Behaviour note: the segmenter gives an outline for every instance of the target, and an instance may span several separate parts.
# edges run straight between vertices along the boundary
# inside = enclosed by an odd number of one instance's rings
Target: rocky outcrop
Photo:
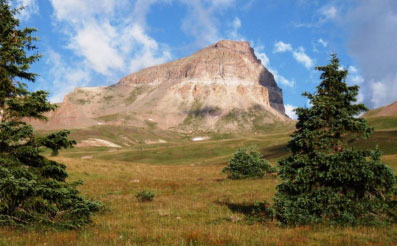
[[[118,83],[108,87],[78,88],[66,96],[64,101],[56,112],[51,114],[47,123],[36,125],[40,128],[65,128],[64,122],[68,123],[66,128],[86,127],[97,124],[119,124],[141,126],[152,128],[183,130],[195,129],[210,130],[231,129],[252,127],[253,123],[262,124],[290,120],[285,114],[281,89],[277,85],[272,74],[261,64],[248,42],[242,42],[222,40],[187,57],[164,64],[150,67],[124,77]]]

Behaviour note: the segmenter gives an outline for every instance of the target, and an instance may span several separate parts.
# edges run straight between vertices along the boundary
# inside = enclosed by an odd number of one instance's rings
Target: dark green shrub
[[[136,197],[138,201],[143,202],[148,202],[153,201],[155,195],[154,192],[147,190],[143,190],[141,191],[137,193],[136,193],[135,197]]]
[[[356,98],[358,94],[358,86],[347,86],[345,81],[348,71],[341,69],[337,58],[334,54],[329,65],[315,68],[322,71],[321,77],[322,81],[314,94],[307,93],[303,94],[311,100],[312,108],[298,108],[296,112],[298,116],[297,128],[288,145],[291,156],[279,162],[280,169],[279,175],[283,182],[277,187],[274,205],[276,217],[281,224],[287,225],[318,224],[316,223],[346,225],[367,225],[383,223],[397,222],[397,204],[396,179],[391,169],[381,162],[381,153],[378,149],[372,150],[358,150],[352,147],[352,143],[361,138],[367,139],[374,129],[369,128],[365,119],[356,117],[362,112],[367,110],[364,104],[356,104]]]
[[[276,172],[275,168],[272,167],[267,161],[263,159],[260,153],[253,148],[241,148],[237,150],[227,166],[222,171],[228,174],[228,178],[233,179],[258,178],[262,178],[265,174],[270,173]]]

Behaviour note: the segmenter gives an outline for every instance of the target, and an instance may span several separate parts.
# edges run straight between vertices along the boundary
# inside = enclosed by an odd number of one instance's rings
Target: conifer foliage
[[[0,0],[0,225],[46,225],[65,228],[75,228],[90,222],[90,215],[99,208],[99,204],[83,198],[75,187],[82,182],[69,183],[65,181],[68,176],[64,165],[48,159],[41,155],[43,149],[50,148],[55,155],[60,149],[72,147],[75,142],[67,139],[69,131],[59,131],[43,137],[35,136],[32,126],[24,122],[28,118],[45,120],[43,113],[56,109],[47,100],[48,93],[44,91],[29,92],[24,81],[34,82],[37,75],[29,72],[30,65],[39,59],[40,55],[35,52],[36,48],[33,43],[38,39],[32,36],[36,29],[30,28],[19,29],[19,20],[15,17],[19,10],[11,9],[6,0]]]
[[[283,181],[277,188],[274,206],[277,220],[285,225],[317,224],[362,225],[397,222],[396,179],[391,169],[380,161],[381,154],[380,150],[358,150],[351,145],[359,138],[367,139],[373,130],[369,128],[365,119],[357,117],[360,113],[367,110],[363,104],[356,104],[359,86],[348,86],[345,82],[348,71],[340,68],[339,61],[336,55],[333,54],[329,65],[315,68],[321,72],[321,82],[314,94],[303,93],[311,101],[312,107],[295,109],[298,116],[297,128],[288,145],[291,156],[279,162],[280,169],[279,176]]]

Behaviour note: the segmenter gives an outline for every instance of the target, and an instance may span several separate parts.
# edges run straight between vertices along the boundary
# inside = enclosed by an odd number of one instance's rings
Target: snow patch
[[[205,136],[201,137],[196,137],[192,138],[192,141],[200,141],[207,140],[210,138],[208,136]]]
[[[93,138],[89,138],[89,139],[81,141],[81,143],[77,144],[77,147],[105,147],[118,148],[122,148],[122,147],[116,144],[106,140],[102,139]]]

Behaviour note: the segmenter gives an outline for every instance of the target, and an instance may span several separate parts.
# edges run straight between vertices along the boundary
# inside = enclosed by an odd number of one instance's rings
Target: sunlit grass
[[[263,155],[274,165],[281,158],[287,155],[286,148],[289,133],[263,135],[237,136],[214,139],[202,142],[193,142],[186,140],[163,144],[147,145],[139,144],[116,151],[108,148],[78,148],[64,152],[54,159],[66,164],[71,180],[85,180],[80,189],[83,194],[93,199],[101,201],[108,207],[108,211],[94,216],[93,224],[76,231],[62,231],[4,228],[0,228],[0,245],[54,245],[58,246],[69,245],[209,245],[384,245],[397,245],[397,225],[376,228],[372,227],[307,227],[287,228],[279,227],[275,221],[260,223],[248,220],[241,211],[254,203],[266,200],[271,203],[279,180],[272,175],[263,179],[229,180],[221,171],[236,149],[241,146],[256,145]],[[142,203],[136,199],[135,193],[147,189],[155,193],[154,201]],[[397,171],[397,155],[392,147],[388,155],[383,156],[383,161]],[[382,146],[382,141],[391,142],[394,138],[381,135],[374,138]],[[90,154],[93,159],[80,159]]]
[[[397,226],[377,228],[348,228],[312,227],[283,228],[272,222],[253,224],[243,219],[245,215],[234,211],[224,204],[244,205],[266,200],[271,202],[278,180],[274,176],[263,179],[243,180],[234,181],[225,179],[225,175],[221,173],[222,165],[152,165],[114,161],[56,158],[56,160],[67,164],[72,180],[84,179],[85,183],[81,188],[82,193],[107,205],[110,211],[95,216],[93,224],[78,231],[31,231],[7,229],[0,229],[0,245],[162,245],[395,245],[397,241]],[[153,191],[156,195],[153,202],[144,203],[138,202],[134,194],[144,188]],[[384,157],[386,162],[392,160],[391,165],[397,168],[396,155]]]

